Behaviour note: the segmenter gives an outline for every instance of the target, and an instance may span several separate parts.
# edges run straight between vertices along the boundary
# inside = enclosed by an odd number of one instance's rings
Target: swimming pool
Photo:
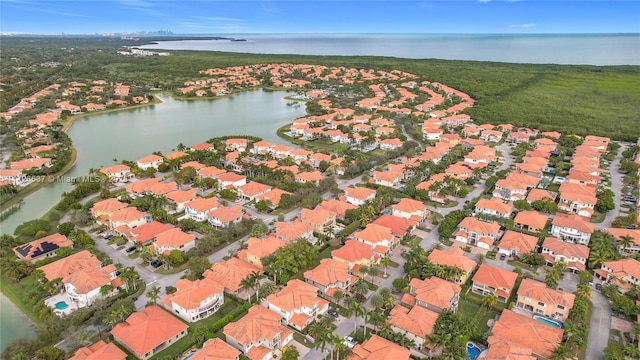
[[[382,214],[389,214],[392,212],[388,209],[384,209],[382,212]]]
[[[195,356],[196,351],[194,350],[192,350],[192,351],[182,358],[182,360],[186,360],[190,359],[194,354]]]
[[[60,310],[64,310],[68,308],[69,305],[64,301],[61,301],[55,304],[56,309]]]
[[[466,359],[469,360],[473,360],[477,359],[481,352],[481,349],[473,343],[471,342],[467,342],[466,347]]]
[[[563,326],[561,322],[555,321],[541,316],[535,315],[534,314],[533,319],[551,326],[559,328],[562,328]]]

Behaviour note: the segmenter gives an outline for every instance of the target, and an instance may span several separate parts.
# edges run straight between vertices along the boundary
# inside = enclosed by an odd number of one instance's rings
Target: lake
[[[113,165],[113,159],[134,161],[155,151],[168,153],[180,143],[188,146],[202,142],[216,136],[245,134],[259,136],[269,141],[284,143],[276,134],[276,130],[294,119],[305,115],[305,104],[284,99],[286,92],[258,90],[242,92],[229,97],[210,100],[178,100],[160,94],[162,103],[138,108],[87,116],[77,119],[67,131],[78,151],[77,162],[67,176],[82,176],[87,174],[91,168]],[[2,233],[12,234],[16,226],[26,221],[40,217],[60,200],[62,193],[71,189],[71,183],[52,183],[28,197],[21,208],[0,223]],[[35,333],[22,313],[7,299],[0,294],[0,352],[12,338],[31,336]]]
[[[387,56],[417,59],[431,58],[436,59],[486,61],[521,63],[536,63],[606,65],[640,65],[640,34],[534,34],[530,35],[502,34],[230,34],[228,36],[248,41],[210,40],[163,41],[156,44],[144,45],[143,49],[198,50],[269,54],[332,55],[352,56],[357,55]]]

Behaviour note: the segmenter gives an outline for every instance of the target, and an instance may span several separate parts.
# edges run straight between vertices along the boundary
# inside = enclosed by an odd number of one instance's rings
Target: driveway
[[[608,343],[611,322],[610,307],[609,303],[600,291],[594,291],[592,293],[591,304],[592,302],[592,311],[587,342],[586,360],[600,360],[604,358],[604,350]]]
[[[621,147],[618,151],[614,159],[610,164],[609,168],[611,183],[610,189],[614,192],[614,202],[615,208],[609,211],[602,222],[598,224],[594,224],[596,229],[599,230],[610,226],[614,219],[620,214],[621,202],[621,196],[623,185],[623,175],[621,175],[619,171],[622,158],[621,152],[627,147],[621,143]]]

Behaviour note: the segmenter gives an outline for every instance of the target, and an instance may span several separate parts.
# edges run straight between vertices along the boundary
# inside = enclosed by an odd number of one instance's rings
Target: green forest
[[[315,56],[247,54],[199,51],[171,51],[171,56],[130,57],[118,55],[116,50],[124,45],[131,46],[147,43],[153,39],[142,39],[136,43],[115,38],[99,37],[2,37],[0,44],[3,50],[3,97],[0,101],[0,112],[18,103],[20,97],[29,95],[43,85],[66,80],[101,79],[170,90],[183,86],[183,82],[200,78],[199,71],[210,68],[261,63],[283,62],[407,71],[425,80],[441,82],[467,93],[476,100],[476,105],[467,111],[477,123],[509,123],[519,126],[534,127],[544,131],[551,130],[580,135],[592,134],[610,137],[617,140],[634,141],[640,136],[640,66],[592,66],[580,65],[524,64],[426,59],[422,60],[363,56]],[[40,65],[47,62],[58,62],[67,66],[47,67]]]

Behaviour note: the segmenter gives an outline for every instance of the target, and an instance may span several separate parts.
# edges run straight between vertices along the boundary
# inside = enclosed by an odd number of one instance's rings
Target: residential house
[[[395,216],[388,214],[383,214],[371,223],[374,224],[379,225],[390,229],[392,234],[398,238],[402,238],[407,235],[411,234],[418,224],[416,221],[406,219]]]
[[[415,221],[418,223],[425,221],[430,214],[430,212],[424,203],[420,201],[412,199],[406,198],[402,198],[398,203],[391,206],[392,211],[392,215],[398,217]]]
[[[246,151],[248,145],[247,143],[247,139],[241,138],[231,138],[225,140],[226,150],[226,151],[230,152],[235,151],[242,152]]]
[[[629,254],[634,254],[640,252],[640,230],[630,229],[606,228],[602,230],[612,235],[616,241],[619,252]],[[629,243],[625,245],[625,241],[629,241]]]
[[[536,233],[546,229],[546,225],[548,221],[548,217],[536,211],[521,211],[515,216],[514,221],[514,228],[521,229],[527,231]]]
[[[178,250],[184,253],[195,247],[195,242],[196,238],[195,235],[186,233],[179,228],[172,228],[156,235],[156,240],[153,244],[156,254],[167,254],[174,250]]]
[[[432,276],[431,278],[422,280],[415,278],[411,279],[409,293],[402,298],[402,302],[411,306],[417,305],[428,309],[435,312],[440,313],[446,310],[457,311],[461,288],[458,284]]]
[[[553,350],[561,344],[564,330],[533,319],[527,316],[519,314],[505,308],[500,316],[499,320],[495,323],[492,329],[493,337],[502,338],[532,350],[532,355],[539,359],[543,359],[550,358]]]
[[[0,184],[10,184],[16,186],[20,186],[27,185],[34,180],[33,179],[24,174],[21,170],[0,169]]]
[[[210,224],[218,228],[228,227],[233,223],[239,223],[244,217],[243,208],[239,204],[234,206],[228,206],[230,207],[221,206],[207,213],[207,217]]]
[[[567,185],[572,185],[582,187],[585,189],[579,192],[575,191],[560,191],[560,198],[557,209],[568,212],[573,212],[581,216],[590,218],[594,213],[597,200],[595,188],[588,188],[582,185],[568,183]]]
[[[428,336],[432,333],[439,314],[427,308],[416,306],[410,309],[398,304],[397,303],[390,313],[387,323],[395,333],[399,333],[405,336],[410,340],[413,340],[416,349],[421,350],[425,347],[425,343]],[[393,360],[390,356],[388,360]],[[370,354],[370,359],[373,359]],[[391,343],[397,346],[395,343]]]
[[[319,182],[325,178],[325,176],[319,171],[315,171],[311,172],[301,172],[295,175],[295,181],[302,184],[309,183],[316,185],[318,185]]]
[[[319,316],[325,315],[329,308],[329,302],[319,297],[315,286],[297,279],[291,279],[283,289],[276,293],[268,296],[265,301],[266,307],[272,311],[280,315],[283,323],[301,331]]]
[[[150,219],[149,215],[145,212],[138,211],[135,207],[128,207],[121,209],[114,212],[109,215],[109,225],[110,229],[114,230],[119,233],[122,233],[127,230],[144,224]]]
[[[197,196],[196,195],[197,189],[190,189],[188,190],[178,190],[172,191],[164,195],[165,198],[175,205],[176,212],[181,212],[185,210],[186,204],[193,200],[195,200]]]
[[[261,274],[264,272],[257,267],[235,257],[232,257],[227,260],[213,264],[210,269],[206,270],[203,274],[203,277],[214,283],[222,285],[227,293],[242,299],[247,300],[252,293],[252,289],[244,289],[241,281],[254,274]]]
[[[536,201],[551,201],[555,202],[558,193],[542,189],[535,188],[530,190],[525,200],[530,204],[532,204]]]
[[[301,211],[301,221],[306,224],[312,227],[314,232],[325,234],[330,233],[335,225],[337,215],[335,212],[331,211],[321,208],[316,207],[315,209],[311,210],[303,208]]]
[[[498,246],[499,253],[508,255],[509,256],[520,256],[535,250],[538,241],[537,237],[533,236],[510,230],[507,230],[502,237]]]
[[[249,200],[253,200],[260,196],[261,196],[271,191],[272,187],[258,182],[253,181],[244,185],[237,187],[238,195],[242,198]]]
[[[594,225],[590,223],[588,218],[585,218],[578,215],[568,215],[560,213],[557,213],[552,221],[551,235],[562,240],[588,245],[592,234],[595,230]]]
[[[282,198],[282,195],[287,195],[291,196],[292,194],[286,191],[276,188],[272,188],[271,190],[261,195],[259,195],[256,199],[259,201],[267,201],[270,203],[270,207],[274,209],[279,206],[280,202]]]
[[[369,182],[379,185],[395,188],[399,188],[401,185],[401,181],[404,175],[400,172],[394,171],[373,171],[373,175]]]
[[[594,271],[595,275],[599,278],[612,283],[616,285],[622,293],[631,289],[632,285],[640,285],[640,261],[633,258],[623,258],[623,259],[604,262],[601,267],[602,268]]]
[[[340,219],[345,219],[346,213],[349,210],[354,210],[359,207],[343,201],[336,199],[328,199],[330,200],[325,200],[318,205],[318,207],[336,213],[336,217]]]
[[[184,205],[185,209],[185,216],[193,220],[198,221],[206,221],[208,218],[208,214],[219,206],[218,203],[218,198],[214,197],[208,198],[197,197],[197,198],[189,202]]]
[[[172,226],[165,224],[159,222],[154,220],[134,228],[128,230],[123,233],[124,237],[135,244],[148,245],[155,241],[157,235],[166,231],[170,230]]]
[[[347,240],[343,246],[331,252],[332,258],[337,261],[347,265],[352,272],[356,272],[360,266],[365,266],[370,267],[371,265],[379,263],[380,255],[375,255],[371,247],[371,246],[355,240]]]
[[[265,269],[262,263],[263,259],[272,254],[279,249],[287,245],[287,243],[273,236],[268,236],[270,237],[260,239],[260,238],[250,237],[247,242],[247,248],[240,251],[239,258],[257,267],[261,270]]]
[[[442,266],[457,267],[463,271],[463,275],[462,275],[454,281],[459,284],[463,284],[476,267],[477,263],[463,254],[465,254],[463,250],[457,247],[453,247],[448,250],[433,249],[431,253],[429,254],[428,259],[432,264]]]
[[[458,229],[454,234],[455,240],[490,250],[498,237],[500,226],[497,222],[485,222],[473,217],[465,217],[458,225]]]
[[[495,267],[486,263],[482,263],[473,278],[472,291],[483,296],[490,294],[495,294],[500,302],[506,303],[514,288],[518,274],[510,271]]]
[[[492,335],[488,337],[487,341],[489,346],[484,359],[489,360],[501,360],[505,359],[528,360],[537,360],[537,358],[532,355],[533,351],[532,349],[515,343],[506,339]]]
[[[346,202],[347,202],[356,206],[361,206],[367,201],[375,199],[376,190],[364,187],[348,187],[344,189],[346,196]]]
[[[377,335],[372,335],[369,339],[365,340],[362,344],[358,344],[353,348],[351,353],[347,355],[347,360],[410,360],[411,351],[395,343],[385,339]]]
[[[198,144],[194,145],[192,145],[189,149],[189,151],[214,151],[215,149],[213,145],[209,143],[206,142]]]
[[[57,233],[14,247],[13,251],[20,260],[25,260],[34,263],[39,260],[56,256],[56,251],[60,248],[73,246],[73,241],[69,240],[66,236]]]
[[[101,292],[101,288],[105,286],[110,285],[115,288],[123,284],[115,274],[117,268],[113,265],[101,266],[102,262],[88,251],[84,250],[77,253],[50,263],[39,268],[44,274],[45,278],[49,281],[53,281],[61,278],[64,285],[66,297],[78,307],[85,307],[90,305],[98,298],[102,296]]]
[[[138,168],[142,170],[146,170],[150,168],[153,168],[157,170],[159,165],[163,163],[164,159],[163,157],[158,155],[153,154],[148,156],[141,158],[136,161]]]
[[[474,213],[475,215],[479,215],[494,216],[505,218],[510,218],[511,214],[513,211],[513,207],[509,204],[504,203],[501,199],[495,197],[490,199],[481,199],[476,203]]]
[[[251,307],[246,315],[237,321],[227,324],[222,331],[226,338],[226,342],[235,348],[243,352],[243,354],[251,360],[267,360],[272,359],[276,351],[288,344],[293,340],[293,331],[284,326],[280,321],[281,319],[280,315],[262,306],[256,305]]]
[[[118,324],[112,329],[111,334],[115,341],[119,343],[134,354],[137,358],[146,360],[163,350],[187,334],[188,330],[188,326],[156,305],[153,305],[132,314],[123,322]]]
[[[139,196],[143,196],[149,193],[150,188],[154,185],[160,183],[158,179],[154,177],[150,178],[144,179],[138,181],[134,183],[128,184],[125,188],[130,197],[134,199]]]
[[[202,280],[193,281],[186,279],[179,279],[174,286],[178,290],[167,296],[163,301],[163,305],[169,310],[174,312],[181,318],[187,322],[194,322],[208,317],[217,311],[224,302],[224,288],[225,287],[206,277]]]
[[[69,360],[126,360],[128,355],[113,343],[107,343],[102,340],[100,340],[89,346],[85,347],[81,347],[75,351],[74,355],[69,358]]]
[[[9,169],[16,170],[23,170],[38,169],[42,169],[46,167],[52,167],[52,158],[29,158],[26,159],[10,162]]]
[[[219,338],[213,338],[208,340],[203,344],[202,348],[194,353],[190,358],[192,360],[239,360],[241,352],[225,342]]]
[[[333,298],[337,291],[347,294],[351,291],[351,287],[354,285],[358,278],[349,273],[349,266],[346,264],[333,259],[321,259],[320,264],[313,269],[304,272],[304,277],[306,282],[315,286],[318,290],[318,294],[322,296],[325,295]]]
[[[546,237],[542,245],[542,254],[545,259],[548,267],[557,262],[564,262],[572,272],[576,273],[585,270],[590,250],[587,246],[583,245],[566,242],[553,237]]]
[[[566,320],[574,303],[575,295],[564,291],[548,288],[545,283],[536,280],[524,278],[522,281],[517,292],[516,302],[515,307],[529,311],[536,315],[544,316],[550,318],[561,321]]]
[[[95,203],[90,210],[91,217],[97,220],[104,215],[108,217],[113,213],[119,210],[126,208],[128,204],[120,201],[115,198],[107,198],[109,199],[102,200]]]
[[[233,188],[236,189],[246,184],[247,184],[247,180],[246,176],[241,175],[231,172],[227,172],[217,176],[218,182],[218,189],[220,190]]]
[[[288,243],[295,241],[299,239],[303,239],[313,244],[316,240],[313,234],[313,227],[308,224],[304,223],[299,219],[295,219],[294,221],[284,222],[277,222],[275,226],[275,236],[280,239]]]
[[[353,233],[353,238],[358,241],[370,246],[374,253],[383,256],[387,256],[391,250],[393,250],[400,240],[391,232],[391,229],[383,226],[371,223],[367,225],[362,231],[357,231]]]

